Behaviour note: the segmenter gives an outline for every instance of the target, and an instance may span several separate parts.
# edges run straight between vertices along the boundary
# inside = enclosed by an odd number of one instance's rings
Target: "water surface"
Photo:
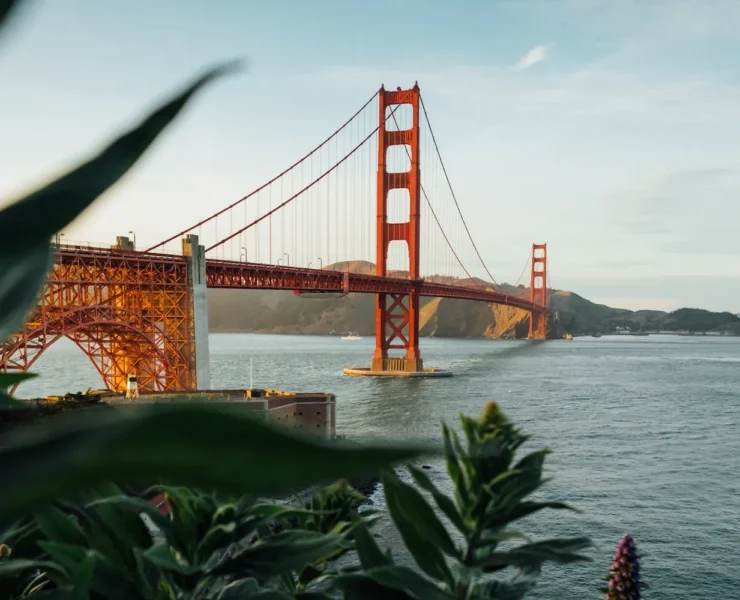
[[[454,370],[455,378],[424,380],[354,379],[341,374],[344,366],[368,365],[374,340],[344,341],[336,337],[221,334],[211,336],[211,372],[214,387],[247,387],[251,360],[254,385],[302,391],[331,391],[337,395],[337,430],[350,436],[389,436],[438,440],[440,420],[455,421],[459,413],[478,414],[487,400],[496,399],[514,421],[535,437],[527,446],[552,448],[548,469],[555,479],[545,490],[549,498],[568,501],[584,512],[579,515],[555,512],[523,522],[521,529],[535,537],[589,535],[596,543],[591,564],[563,567],[547,566],[536,598],[567,599],[596,598],[616,542],[623,533],[632,533],[645,557],[642,562],[644,579],[650,583],[649,599],[740,598],[740,502],[740,338],[690,338],[666,336],[585,338],[544,343],[480,340],[422,340],[425,365]],[[44,378],[25,384],[21,396],[100,387],[99,375],[74,346],[61,343],[49,350],[36,365]],[[399,557],[400,540],[389,522],[381,522],[378,530]],[[447,488],[443,465],[431,462],[431,477]],[[372,499],[383,507],[380,491]]]

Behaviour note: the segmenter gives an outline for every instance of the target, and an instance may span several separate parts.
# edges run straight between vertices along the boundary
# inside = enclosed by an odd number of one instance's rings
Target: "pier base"
[[[428,368],[418,371],[388,370],[375,370],[365,367],[350,367],[343,370],[345,375],[360,377],[376,377],[399,378],[426,378],[451,377],[454,372],[432,368]]]

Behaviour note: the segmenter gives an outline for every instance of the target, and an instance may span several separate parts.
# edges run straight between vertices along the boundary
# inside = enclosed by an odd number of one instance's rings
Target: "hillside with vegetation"
[[[237,332],[328,335],[355,332],[364,336],[373,335],[375,326],[374,295],[352,294],[342,297],[310,297],[296,295],[289,291],[209,289],[209,324],[212,332]],[[553,323],[552,334],[558,336],[566,332],[574,335],[605,334],[613,332],[619,327],[636,332],[656,331],[721,332],[740,334],[740,317],[728,312],[717,313],[699,309],[683,308],[673,312],[645,310],[631,311],[594,303],[572,292],[555,290],[550,294],[550,304],[557,317],[557,324]],[[473,338],[526,338],[528,327],[528,313],[520,309],[471,301],[443,298],[423,298],[420,318],[421,336]],[[375,265],[362,261],[332,265],[328,269],[370,274]],[[529,296],[528,287],[503,284],[501,289],[512,295]],[[471,282],[439,276],[436,281],[463,285]],[[491,286],[488,282],[476,280],[480,285]],[[402,272],[394,272],[393,276],[404,276]]]

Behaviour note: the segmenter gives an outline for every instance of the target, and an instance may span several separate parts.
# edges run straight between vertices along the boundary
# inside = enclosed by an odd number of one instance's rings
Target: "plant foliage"
[[[408,599],[522,599],[534,586],[545,562],[569,563],[587,560],[580,552],[591,544],[587,538],[553,539],[535,542],[510,526],[524,517],[546,508],[568,508],[562,503],[530,501],[529,496],[541,487],[545,452],[535,451],[517,460],[516,451],[526,439],[491,402],[479,419],[462,417],[466,446],[451,429],[443,426],[453,497],[442,492],[422,468],[406,467],[416,486],[392,470],[383,471],[382,480],[389,514],[418,570],[396,563],[388,550],[382,550],[371,530],[376,513],[359,509],[363,498],[343,481],[317,490],[302,507],[258,501],[255,495],[234,497],[178,487],[155,486],[140,496],[126,494],[110,484],[40,507],[32,517],[24,516],[0,536],[0,541],[13,553],[0,564],[0,592],[14,598],[53,590],[62,597],[103,598],[345,598],[349,600],[377,597]],[[167,515],[144,498],[163,497]],[[353,550],[360,564],[337,560]],[[156,534],[144,526],[148,520]]]

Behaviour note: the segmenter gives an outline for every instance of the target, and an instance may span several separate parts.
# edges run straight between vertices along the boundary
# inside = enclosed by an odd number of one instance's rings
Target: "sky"
[[[246,58],[247,69],[204,90],[131,173],[65,232],[66,238],[104,243],[135,229],[140,245],[157,241],[246,194],[312,148],[346,119],[383,83],[390,89],[419,82],[458,198],[483,256],[499,281],[516,281],[532,242],[548,242],[551,285],[612,306],[671,310],[684,306],[740,312],[740,70],[740,2],[719,0],[613,1],[561,0],[431,2],[422,0],[361,2],[330,0],[106,0],[30,0],[0,37],[0,198],[4,203],[71,167],[208,66],[230,58]]]

